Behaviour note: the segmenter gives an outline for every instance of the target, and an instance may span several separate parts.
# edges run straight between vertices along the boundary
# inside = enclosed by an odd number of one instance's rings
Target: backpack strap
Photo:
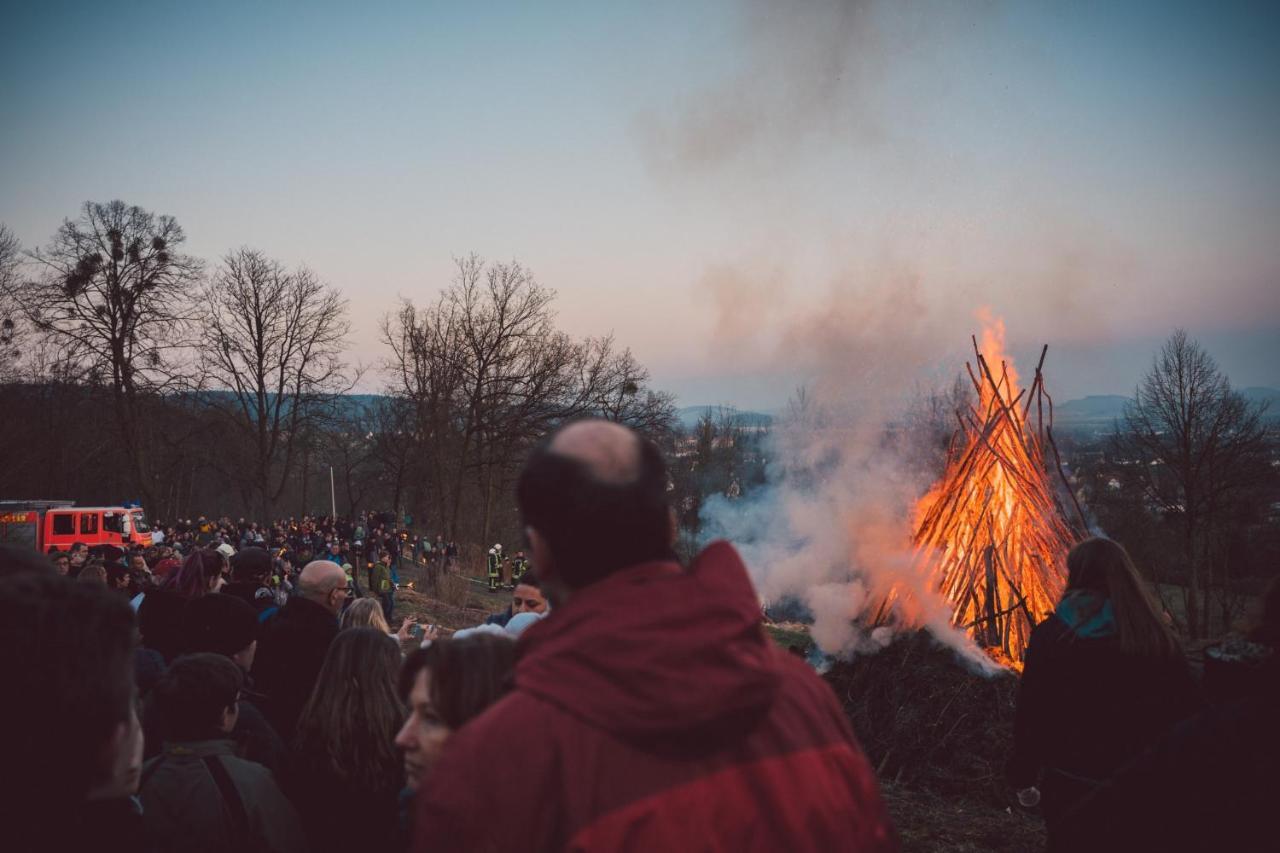
[[[241,797],[227,770],[216,755],[205,756],[202,760],[218,788],[224,803],[227,807],[231,817],[232,829],[231,833],[233,848],[244,850],[250,849],[248,842],[250,837],[248,815]]]

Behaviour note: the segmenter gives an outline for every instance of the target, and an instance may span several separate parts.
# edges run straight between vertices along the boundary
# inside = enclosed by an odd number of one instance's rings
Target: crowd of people
[[[91,547],[75,542],[67,551],[52,550],[49,556],[59,574],[88,581],[102,581],[114,589],[127,591],[137,607],[148,592],[170,586],[192,553],[213,551],[222,556],[224,572],[213,571],[216,559],[210,556],[209,579],[219,591],[224,583],[232,594],[254,596],[252,603],[260,609],[280,607],[294,589],[300,569],[314,560],[337,563],[348,574],[355,597],[371,592],[381,602],[386,620],[393,620],[401,559],[410,558],[439,572],[458,571],[458,544],[439,535],[433,538],[396,526],[394,515],[362,513],[355,519],[323,516],[282,519],[265,526],[246,520],[196,518],[155,525],[151,547],[131,546],[127,550],[109,546]],[[189,571],[183,583],[203,582]]]
[[[305,519],[269,525],[201,520],[167,526],[155,546],[141,553],[40,555],[0,545],[0,647],[9,690],[0,719],[10,736],[4,816],[7,850],[76,850],[93,845],[128,851],[579,850],[896,850],[898,843],[875,778],[838,699],[805,662],[769,641],[746,568],[730,543],[712,543],[687,567],[677,562],[664,462],[656,447],[617,424],[584,420],[559,429],[531,454],[516,491],[532,559],[504,581],[513,588],[509,611],[449,636],[393,621],[396,561],[406,552],[446,571],[458,548],[436,537],[425,546],[384,519]],[[1231,704],[1205,703],[1174,635],[1120,545],[1092,538],[1070,552],[1067,589],[1055,613],[1035,628],[1023,673],[1009,779],[1023,806],[1042,809],[1054,850],[1270,849],[1254,833],[1265,827],[1277,752],[1278,665],[1272,654]],[[1279,608],[1272,592],[1262,624],[1274,626]]]

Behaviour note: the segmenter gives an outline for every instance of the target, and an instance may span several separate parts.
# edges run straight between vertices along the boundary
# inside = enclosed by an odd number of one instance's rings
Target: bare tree
[[[20,315],[19,301],[20,297],[19,288],[21,261],[21,243],[7,226],[0,224],[0,382],[14,381],[18,374],[18,365],[23,353],[24,328]]]
[[[973,385],[958,373],[950,385],[918,390],[910,402],[897,431],[898,447],[907,465],[922,481],[931,483],[941,479],[945,471],[952,445],[958,436],[957,428],[961,425],[961,413],[966,412],[976,401]]]
[[[397,391],[415,403],[417,437],[427,445],[428,470],[441,522],[450,536],[456,535],[467,483],[475,483],[481,495],[481,536],[487,540],[492,501],[522,435],[536,430],[560,408],[555,404],[563,397],[565,369],[572,355],[567,340],[553,329],[549,307],[555,293],[539,285],[528,271],[517,263],[487,265],[473,254],[457,261],[455,280],[432,308],[420,312],[408,303],[384,324],[384,338],[393,351],[392,369],[397,377]]]
[[[634,357],[629,349],[616,350],[612,334],[599,338],[588,338],[579,345],[576,361],[578,374],[576,386],[579,399],[574,406],[581,412],[625,424],[653,439],[658,439],[670,433],[675,425],[674,395],[645,388],[650,379],[649,373]]]
[[[341,359],[350,327],[346,317],[347,303],[336,289],[323,284],[308,268],[290,270],[256,250],[244,248],[228,254],[201,296],[207,311],[201,333],[204,368],[212,387],[207,395],[241,437],[245,463],[235,475],[252,496],[261,519],[269,519],[292,474],[308,432],[331,412],[336,397],[353,387],[355,375]]]
[[[417,451],[419,443],[414,440],[414,407],[402,397],[380,397],[367,415],[371,431],[371,460],[376,465],[380,479],[390,492],[392,511],[402,515],[406,508],[405,495],[409,491],[418,460]]]
[[[1264,406],[1251,404],[1234,390],[1211,356],[1181,328],[1166,341],[1139,386],[1116,431],[1115,442],[1121,453],[1139,462],[1140,480],[1148,499],[1179,526],[1189,582],[1185,594],[1187,630],[1193,638],[1208,631],[1209,605],[1218,528],[1229,520],[1266,472],[1266,430],[1263,422]]]
[[[419,310],[406,300],[397,312],[383,320],[383,338],[393,354],[387,366],[392,373],[391,396],[401,401],[409,413],[408,424],[403,431],[403,442],[413,447],[417,468],[415,504],[429,506],[429,512],[452,538],[456,534],[454,528],[444,526],[457,515],[452,512],[450,503],[455,492],[447,487],[456,466],[461,467],[456,451],[461,442],[460,403],[462,371],[458,353],[462,352],[457,319],[448,300],[442,296],[432,308]]]
[[[348,400],[339,406],[332,422],[322,435],[321,447],[335,470],[337,486],[343,498],[338,504],[338,513],[354,518],[376,482],[377,464],[377,436],[373,413],[369,411],[357,400]]]
[[[496,492],[502,487],[522,439],[539,432],[548,419],[554,417],[564,393],[564,372],[571,358],[569,340],[554,329],[550,307],[556,293],[538,284],[531,272],[517,262],[487,265],[473,254],[459,262],[455,285],[446,295],[460,324],[463,421],[460,461],[471,467],[481,494],[481,540],[488,542]],[[453,530],[461,503],[461,475],[455,482]]]
[[[383,337],[393,353],[388,366],[394,378],[392,394],[404,400],[412,414],[409,427],[398,433],[418,448],[419,482],[446,534],[456,538],[465,503],[482,541],[487,541],[504,508],[497,503],[532,443],[566,418],[589,414],[613,418],[653,432],[668,429],[674,415],[670,397],[645,388],[649,376],[627,350],[617,351],[609,337],[576,342],[555,328],[551,306],[555,293],[541,285],[518,263],[488,265],[474,255],[458,260],[454,282],[431,307],[421,310],[408,303],[384,322]]]
[[[111,391],[114,418],[136,489],[150,503],[158,490],[151,464],[146,409],[149,394],[169,388],[176,377],[174,353],[185,345],[190,289],[200,276],[201,262],[176,251],[186,238],[174,217],[157,215],[117,200],[103,204],[86,202],[77,221],[65,220],[48,246],[29,255],[44,274],[20,286],[19,300],[25,316],[39,332],[58,338],[67,357],[83,365],[87,379],[107,385]]]

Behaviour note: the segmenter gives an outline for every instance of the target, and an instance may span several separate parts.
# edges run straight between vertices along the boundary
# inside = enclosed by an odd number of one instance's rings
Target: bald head
[[[620,569],[646,561],[674,559],[671,549],[673,525],[667,501],[668,478],[665,464],[656,446],[624,426],[599,419],[568,424],[531,453],[517,487],[518,504],[534,550],[534,570],[543,581],[554,580],[552,585],[569,591],[586,586]]]
[[[588,420],[573,423],[556,433],[548,448],[550,452],[580,462],[594,479],[602,483],[618,485],[636,481],[640,469],[642,442],[635,432],[617,423],[600,420]]]
[[[298,592],[302,597],[320,604],[335,612],[340,608],[343,597],[333,595],[334,590],[346,585],[346,575],[342,568],[334,562],[321,560],[308,563],[300,573],[297,584]],[[333,606],[333,601],[337,597],[337,607]]]

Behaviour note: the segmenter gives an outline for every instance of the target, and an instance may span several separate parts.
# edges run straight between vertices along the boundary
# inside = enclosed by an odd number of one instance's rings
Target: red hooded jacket
[[[687,572],[672,561],[630,567],[582,590],[521,637],[514,691],[455,734],[419,794],[413,849],[417,851],[689,850],[888,851],[898,848],[873,775],[832,692],[803,662],[773,645],[760,626],[759,604],[742,563],[732,545],[718,541],[707,548]]]

